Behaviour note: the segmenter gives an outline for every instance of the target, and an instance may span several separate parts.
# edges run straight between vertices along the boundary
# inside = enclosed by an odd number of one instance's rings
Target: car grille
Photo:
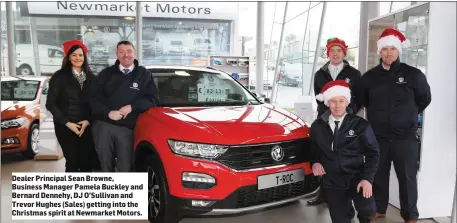
[[[236,170],[243,170],[266,167],[284,164],[292,164],[301,163],[309,160],[309,138],[294,141],[280,142],[272,144],[251,145],[231,147],[222,155],[217,160],[219,162],[227,166]],[[275,161],[272,156],[272,148],[278,144],[284,151],[284,158],[280,161]]]
[[[217,202],[213,208],[220,209],[231,209],[242,208],[265,204],[288,199],[296,197],[307,194],[312,192],[318,187],[317,178],[312,175],[308,175],[305,177],[305,181],[300,182],[266,189],[258,190],[256,185],[249,186],[243,187],[239,189],[230,195],[225,199],[221,201]]]

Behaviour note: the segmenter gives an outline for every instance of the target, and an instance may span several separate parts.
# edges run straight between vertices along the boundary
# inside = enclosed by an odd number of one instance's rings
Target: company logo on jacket
[[[132,89],[139,90],[138,85],[135,81],[132,85],[132,87],[129,87]]]

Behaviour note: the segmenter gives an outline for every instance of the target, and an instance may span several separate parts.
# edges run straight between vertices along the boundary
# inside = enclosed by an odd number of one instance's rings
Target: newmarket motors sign
[[[38,16],[42,15],[55,16],[63,15],[70,16],[100,16],[119,17],[136,16],[136,2],[83,2],[58,1],[54,2],[20,2],[21,12],[25,15]],[[234,2],[142,2],[142,13],[143,17],[176,18],[211,19],[222,20],[237,20],[238,3]]]

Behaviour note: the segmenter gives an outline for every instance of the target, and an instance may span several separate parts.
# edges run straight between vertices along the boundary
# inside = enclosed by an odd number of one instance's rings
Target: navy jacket
[[[157,105],[159,99],[158,90],[151,72],[144,67],[138,65],[138,61],[135,59],[135,68],[127,75],[120,71],[119,66],[119,61],[116,61],[115,65],[105,68],[99,73],[93,86],[91,102],[92,112],[94,120],[99,120],[108,122],[113,124],[127,127],[133,129],[135,126],[138,115]],[[114,121],[109,118],[109,112],[113,110],[118,110],[124,106],[130,104],[132,107],[132,112],[124,119],[118,121]]]
[[[415,139],[418,126],[418,115],[424,111],[431,102],[431,94],[430,87],[424,74],[418,69],[403,63],[402,64],[398,58],[391,66],[390,70],[385,70],[381,63],[364,74],[356,88],[356,100],[367,109],[367,117],[378,140],[407,139]]]
[[[345,80],[349,85],[351,90],[351,94],[352,98],[349,106],[356,114],[361,107],[360,104],[356,104],[357,100],[355,100],[355,96],[354,91],[355,87],[358,83],[361,77],[360,71],[349,65],[349,64],[345,59],[343,62],[343,68],[337,76],[335,80]],[[329,71],[328,67],[331,62],[327,62],[325,65],[316,72],[314,80],[314,91],[315,95],[319,94],[324,86],[329,82],[334,81]],[[323,102],[316,100],[318,105],[317,111],[319,116],[325,113],[328,109],[328,108]]]
[[[339,128],[336,143],[332,149],[333,136],[333,132],[329,125],[330,109],[320,117],[314,121],[311,127],[311,151],[312,157],[311,164],[318,163],[322,163],[327,176],[331,178],[348,175],[357,175],[373,184],[380,158],[379,151],[379,146],[368,121],[356,115],[349,112],[345,117]]]

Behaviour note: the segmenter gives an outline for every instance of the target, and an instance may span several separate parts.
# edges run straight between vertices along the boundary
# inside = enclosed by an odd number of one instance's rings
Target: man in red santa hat
[[[321,68],[316,72],[314,80],[314,89],[315,95],[318,95],[321,91],[324,85],[334,80],[343,80],[347,82],[351,90],[353,90],[355,86],[361,78],[361,72],[349,65],[349,63],[344,59],[347,54],[348,47],[343,39],[335,37],[327,40],[326,51],[329,61]],[[310,205],[318,205],[325,202],[325,192],[322,185],[318,194],[315,199],[309,200],[307,203]],[[329,109],[324,103],[317,100],[318,108],[317,107],[318,117],[325,113]],[[351,97],[349,107],[354,111],[352,112],[357,113],[360,106],[358,106],[354,103],[354,97]]]
[[[330,108],[312,124],[310,133],[311,139],[311,163],[314,176],[323,176],[323,187],[325,191],[332,222],[337,223],[350,223],[353,217],[353,201],[358,214],[359,223],[370,223],[372,217],[376,212],[375,202],[372,193],[372,185],[379,161],[379,147],[373,132],[368,121],[352,112],[348,107],[351,96],[349,85],[343,80],[337,80],[328,83],[322,88],[322,92],[316,96],[317,100],[321,101]]]
[[[415,223],[419,216],[417,205],[417,182],[416,177],[418,169],[418,163],[419,149],[416,134],[418,126],[418,115],[423,112],[431,102],[431,96],[430,87],[425,76],[419,69],[400,62],[399,56],[402,52],[402,48],[409,46],[409,42],[400,31],[390,28],[386,28],[378,40],[377,45],[377,53],[381,58],[379,64],[365,73],[356,88],[356,98],[367,110],[367,117],[379,142],[381,159],[374,183],[374,192],[377,208],[377,213],[373,219],[385,216],[389,198],[389,178],[391,165],[393,161],[399,184],[401,215],[404,220],[409,223]]]

